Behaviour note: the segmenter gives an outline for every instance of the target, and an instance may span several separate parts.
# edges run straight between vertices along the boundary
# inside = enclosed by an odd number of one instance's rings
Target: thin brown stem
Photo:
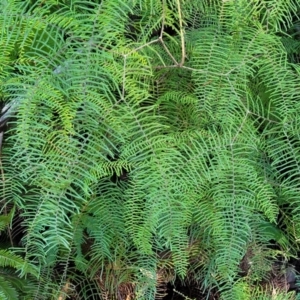
[[[181,46],[182,52],[181,61],[179,65],[180,66],[182,67],[184,64],[186,55],[185,42],[184,36],[183,21],[182,13],[181,8],[180,0],[177,0],[178,13],[179,19],[180,34],[181,40]]]

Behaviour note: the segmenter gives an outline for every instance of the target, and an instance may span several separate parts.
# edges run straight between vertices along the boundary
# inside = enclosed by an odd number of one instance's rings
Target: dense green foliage
[[[291,299],[295,295],[278,286],[269,288],[268,281],[276,260],[286,260],[298,254],[300,235],[300,139],[300,70],[299,63],[300,35],[298,18],[300,6],[297,0],[30,0],[1,0],[0,5],[0,91],[2,102],[12,105],[1,118],[10,115],[1,150],[1,211],[0,228],[3,232],[0,253],[0,299],[142,299],[157,299],[169,281],[193,282],[207,294],[213,290],[223,299]]]

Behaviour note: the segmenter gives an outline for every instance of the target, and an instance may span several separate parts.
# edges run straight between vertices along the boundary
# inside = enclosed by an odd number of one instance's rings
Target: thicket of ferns
[[[11,107],[2,118],[10,117],[1,152],[1,202],[0,299],[152,299],[161,297],[166,283],[176,280],[191,281],[206,295],[213,289],[223,299],[275,299],[293,299],[294,295],[277,287],[269,288],[267,282],[273,262],[280,257],[287,259],[298,253],[300,233],[300,149],[300,111],[299,24],[298,17],[300,6],[297,0],[75,0],[2,0],[0,4],[0,91],[3,104],[10,103]],[[247,259],[247,271],[240,269]]]

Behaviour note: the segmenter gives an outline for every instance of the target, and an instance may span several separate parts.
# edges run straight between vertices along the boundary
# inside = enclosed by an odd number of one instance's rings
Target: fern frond
[[[0,299],[7,300],[11,300],[20,298],[15,288],[4,278],[0,276],[0,282],[1,280],[0,287]]]

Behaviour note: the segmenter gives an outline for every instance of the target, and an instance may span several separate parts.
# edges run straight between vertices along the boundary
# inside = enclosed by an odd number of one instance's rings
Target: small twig
[[[146,42],[148,43],[142,45],[138,47],[133,49],[133,50],[126,54],[129,55],[138,51],[150,45],[159,41],[159,38],[155,39],[157,40],[153,40],[149,42]]]
[[[166,1],[164,0],[162,4],[163,13],[162,20],[162,24],[160,33],[160,37],[158,38],[162,39],[163,37],[164,28],[165,20],[165,9]]]
[[[169,50],[165,44],[163,40],[163,38],[159,37],[159,39],[163,46],[165,50],[172,60],[176,66],[179,66],[180,65],[176,60]]]
[[[184,297],[185,300],[197,300],[195,298],[193,299],[190,298],[181,293],[174,288],[173,291],[179,295],[183,297]]]
[[[163,36],[165,24],[165,7],[166,3],[167,2],[163,1],[163,10],[162,23],[161,30],[159,38],[159,40],[163,46],[163,47],[172,60],[175,65],[179,65],[178,63],[165,44],[163,40]]]
[[[181,68],[184,65],[186,53],[185,46],[184,32],[183,27],[183,22],[181,10],[180,0],[177,0],[178,11],[179,19],[180,34],[181,40],[182,55],[180,64],[179,65]]]

